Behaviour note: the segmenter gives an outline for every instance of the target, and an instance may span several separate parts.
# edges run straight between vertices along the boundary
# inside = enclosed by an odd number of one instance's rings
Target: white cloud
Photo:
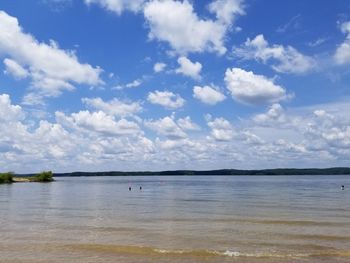
[[[350,153],[350,122],[348,118],[344,118],[340,115],[334,115],[323,109],[318,109],[314,111],[312,116],[307,116],[304,121],[308,124],[302,131],[304,135],[308,140],[306,146],[309,151],[318,152],[325,152],[334,158],[347,160]]]
[[[61,147],[67,150],[69,149],[69,139],[64,137],[64,135],[60,126],[56,124],[49,127],[48,128],[47,121],[40,121],[36,130],[30,129],[28,125],[24,124],[25,118],[27,115],[20,106],[14,105],[11,104],[10,98],[6,93],[0,96],[0,160],[2,168],[8,167],[12,165],[17,166],[17,169],[23,169],[27,165],[32,166],[39,162],[42,167],[41,169],[46,169],[46,160],[52,157],[54,158],[59,156],[59,152]],[[59,136],[61,140],[56,140]],[[17,164],[21,162],[21,167]],[[28,130],[34,130],[31,132]]]
[[[85,3],[89,5],[92,4],[97,4],[106,9],[110,11],[114,12],[119,15],[125,10],[135,12],[141,11],[143,5],[145,1],[146,0],[85,0]]]
[[[204,161],[210,160],[206,152],[210,150],[206,142],[194,141],[188,138],[173,140],[169,139],[161,140],[157,138],[155,144],[159,150],[160,161],[170,164],[175,163],[181,162],[183,167],[187,167],[187,165],[199,160],[206,160]]]
[[[10,98],[8,94],[0,94],[0,121],[3,122],[12,121],[16,121],[20,120],[24,118],[24,113],[23,115],[22,108],[18,105],[12,105],[11,102]]]
[[[277,127],[287,129],[294,129],[297,127],[301,127],[302,125],[303,119],[297,116],[293,116],[293,115],[288,113],[280,104],[276,103],[275,103],[268,108],[267,112],[263,113],[257,114],[252,118],[255,123],[260,126],[268,127],[272,127],[276,128]]]
[[[233,98],[237,101],[246,104],[254,105],[274,103],[283,100],[287,99],[289,97],[286,93],[286,90],[282,87],[274,83],[274,81],[269,79],[262,75],[257,75],[250,71],[246,71],[242,69],[238,68],[234,68],[230,69],[227,69],[225,75],[225,81],[228,89],[231,93]]]
[[[183,169],[199,167],[203,169],[228,168],[234,167],[251,169],[265,167],[306,167],[343,166],[348,164],[350,151],[350,118],[347,113],[350,109],[350,105],[347,101],[299,108],[282,109],[278,104],[271,106],[265,114],[266,116],[258,121],[253,117],[230,123],[227,119],[207,116],[208,132],[205,128],[191,135],[190,131],[195,131],[197,126],[189,116],[177,119],[173,115],[155,120],[147,120],[142,123],[161,138],[147,137],[137,124],[124,118],[119,119],[103,112],[79,111],[75,113],[67,113],[57,112],[55,121],[51,122],[44,119],[38,121],[30,119],[30,115],[26,109],[12,103],[9,95],[4,94],[0,96],[0,165],[4,171],[8,170],[18,172],[33,172],[48,169],[58,172],[80,170],[90,171],[103,170],[146,170]]]
[[[135,122],[129,121],[123,118],[117,121],[113,116],[109,115],[102,111],[94,112],[84,111],[80,111],[77,113],[73,113],[69,116],[67,116],[61,112],[56,112],[56,116],[57,122],[64,126],[77,129],[84,130],[88,132],[95,132],[110,136],[131,135],[137,135],[140,131],[139,126]]]
[[[14,73],[14,66],[17,74],[20,70],[23,77],[26,70],[32,80],[32,85],[38,98],[56,96],[60,95],[63,90],[73,90],[73,84],[79,84],[98,85],[103,83],[99,76],[101,72],[100,68],[94,68],[88,64],[83,64],[79,62],[75,54],[71,51],[67,51],[60,49],[56,43],[52,41],[48,44],[44,43],[40,43],[30,34],[24,33],[18,22],[17,18],[13,17],[0,10],[0,53],[9,59],[4,61],[7,66],[7,70],[13,70],[10,72]]]
[[[227,120],[223,118],[215,118],[213,121],[210,116],[206,119],[208,119],[207,124],[211,129],[211,135],[215,140],[220,141],[228,141],[232,140],[235,133],[233,128],[230,122]]]
[[[255,116],[254,117],[254,121],[258,123],[262,123],[263,124],[271,122],[271,121],[276,122],[283,123],[286,121],[286,117],[284,113],[284,110],[280,104],[276,103],[272,105],[266,113],[259,114]]]
[[[272,61],[272,67],[275,71],[284,73],[301,74],[308,72],[312,70],[316,67],[316,63],[313,58],[302,54],[294,48],[290,46],[274,45],[270,45],[265,39],[263,35],[258,35],[252,40],[248,39],[242,46],[233,50],[234,54],[235,55],[244,59],[255,59],[262,62],[262,63],[266,64],[270,61]]]
[[[225,100],[226,96],[218,90],[215,88],[208,86],[201,87],[199,86],[195,86],[193,89],[193,97],[199,100],[204,103],[211,105],[214,105],[224,100]]]
[[[151,92],[149,93],[147,99],[150,103],[154,104],[158,104],[168,109],[175,109],[183,107],[185,103],[185,101],[179,94],[175,94],[171,92],[167,91],[161,91],[155,90],[157,91]]]
[[[199,130],[200,128],[197,124],[193,123],[190,117],[188,116],[184,117],[186,118],[181,118],[177,120],[177,123],[180,128],[184,130]]]
[[[153,68],[154,72],[158,73],[163,71],[166,67],[167,65],[164,63],[158,62],[156,63],[155,63]]]
[[[125,85],[127,89],[128,88],[132,88],[140,86],[142,83],[142,81],[138,79],[137,79],[133,81],[129,83],[128,83]]]
[[[197,62],[193,62],[188,59],[189,58],[184,57],[180,57],[177,61],[180,66],[176,70],[175,72],[179,74],[184,74],[182,75],[188,76],[194,79],[198,80],[201,78],[200,74],[202,67],[201,63]]]
[[[153,155],[154,149],[153,142],[143,136],[137,125],[124,119],[118,121],[111,117],[99,112],[93,113],[83,112],[67,115],[57,112],[56,117],[57,124],[42,120],[36,125],[26,124],[31,122],[26,114],[20,106],[12,105],[8,95],[4,94],[0,96],[0,164],[3,170],[7,170],[25,173],[43,170],[65,171],[84,170],[117,169],[117,167],[124,169],[130,169],[130,164],[148,160]]]
[[[143,109],[142,108],[139,102],[125,102],[121,101],[116,98],[113,99],[109,101],[104,101],[100,98],[83,98],[82,101],[85,104],[97,110],[101,110],[109,115],[119,116],[123,117],[127,116],[131,116],[141,111]]]
[[[153,155],[154,145],[152,141],[144,137],[142,132],[136,124],[125,119],[118,120],[101,112],[90,113],[82,111],[68,115],[58,112],[56,114],[56,123],[51,123],[45,120],[41,120],[35,125],[29,124],[29,119],[22,118],[29,115],[20,106],[12,105],[8,95],[0,95],[0,163],[3,170],[10,170],[18,172],[35,172],[47,169],[57,171],[92,170],[115,169],[122,167],[122,169],[130,169],[130,164],[148,160]]]
[[[143,83],[141,79],[135,79],[137,80],[133,80],[133,81],[128,83],[124,85],[120,84],[112,88],[112,89],[117,90],[122,90],[126,88],[134,88],[138,87]]]
[[[265,142],[261,148],[260,153],[268,149],[268,154],[272,156],[279,152],[285,159],[290,158],[298,160],[304,156],[304,162],[310,161],[321,164],[318,159],[324,160],[328,163],[337,159],[338,161],[347,160],[350,153],[349,147],[350,143],[350,119],[344,114],[350,107],[349,103],[335,103],[333,104],[316,105],[308,107],[293,109],[286,111],[277,105],[273,105],[266,114],[260,114],[255,116],[254,120],[256,124],[261,125],[260,128],[255,127],[256,132],[261,133],[268,140],[273,142],[270,144]],[[314,157],[316,151],[317,158]]]
[[[9,74],[13,76],[18,79],[22,79],[27,77],[29,74],[29,72],[15,61],[7,58],[3,61],[6,67],[6,69],[4,72],[5,74]]]
[[[224,45],[224,38],[236,15],[244,14],[239,4],[242,1],[216,1],[209,6],[209,9],[218,16],[218,20],[202,19],[195,13],[192,4],[188,1],[177,1],[171,0],[165,1],[157,0],[153,0],[145,4],[144,11],[144,15],[150,28],[149,37],[151,40],[155,39],[168,42],[170,46],[176,53],[185,54],[189,52],[205,52],[203,51],[215,52],[219,54],[223,54],[227,51]]]
[[[39,145],[44,148],[46,148],[46,153],[44,149],[35,149],[34,151],[39,152],[39,158],[43,158],[44,154],[48,154],[48,157],[51,158],[56,159],[68,157],[67,152],[72,150],[75,145],[74,141],[74,136],[71,136],[68,131],[65,130],[61,125],[57,123],[53,124],[43,120],[39,122],[39,126],[32,135],[33,137],[34,143],[38,143],[40,139]],[[31,150],[29,146],[28,149],[23,148],[28,152]]]
[[[218,21],[222,22],[222,23],[230,25],[234,20],[236,16],[245,14],[243,6],[243,0],[217,0],[210,3],[209,8],[209,9],[212,13],[216,14]]]
[[[173,140],[182,139],[187,137],[187,134],[180,127],[175,121],[173,116],[169,117],[168,116],[158,120],[151,120],[145,121],[145,126],[153,130],[160,135],[162,135]]]
[[[266,142],[265,141],[255,134],[248,130],[244,130],[246,131],[242,131],[239,137],[239,139],[242,139],[244,143],[251,145],[262,145]]]
[[[335,62],[340,65],[349,63],[350,61],[350,21],[346,22],[344,22],[341,26],[341,30],[345,35],[346,33],[346,38],[344,42],[340,45],[338,47],[334,55]]]

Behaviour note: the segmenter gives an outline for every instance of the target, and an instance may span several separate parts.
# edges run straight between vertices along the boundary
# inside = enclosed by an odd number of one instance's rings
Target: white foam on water
[[[191,253],[191,251],[187,251],[187,252],[183,250],[174,250],[158,249],[154,249],[154,252],[164,254],[176,254]]]
[[[241,253],[237,251],[233,251],[227,250],[225,252],[221,253],[222,255],[232,257],[237,257],[241,256]]]

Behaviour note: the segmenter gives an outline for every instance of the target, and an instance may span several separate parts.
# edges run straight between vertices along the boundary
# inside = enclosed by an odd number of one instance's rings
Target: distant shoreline
[[[56,177],[81,177],[104,176],[169,176],[173,175],[182,176],[187,176],[196,175],[203,176],[208,175],[219,176],[221,175],[242,176],[246,175],[247,176],[268,175],[273,176],[296,175],[350,175],[350,167],[334,167],[332,168],[305,168],[301,169],[297,168],[281,168],[271,169],[251,170],[229,169],[207,170],[180,170],[158,171],[118,171],[96,172],[82,172],[60,173],[54,173],[53,175]],[[33,176],[33,174],[17,174],[16,177],[22,177]]]

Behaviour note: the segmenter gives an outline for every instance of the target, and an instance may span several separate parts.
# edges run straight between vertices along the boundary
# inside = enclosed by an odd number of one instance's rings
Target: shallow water
[[[33,183],[21,183],[0,186],[0,262],[215,262],[350,262],[350,176],[207,176],[155,177],[97,177],[57,178],[56,182],[47,184]],[[343,192],[340,187],[343,183],[348,186]],[[127,190],[130,185],[133,191]]]

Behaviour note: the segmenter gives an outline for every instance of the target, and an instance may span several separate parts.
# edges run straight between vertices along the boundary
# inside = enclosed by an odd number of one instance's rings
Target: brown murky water
[[[227,177],[201,176],[173,177],[129,177],[59,178],[56,182],[48,184],[32,183],[21,183],[0,186],[0,262],[167,262],[350,262],[350,176],[281,176]],[[341,184],[349,185],[343,192],[340,188]],[[130,185],[133,191],[127,190]]]

